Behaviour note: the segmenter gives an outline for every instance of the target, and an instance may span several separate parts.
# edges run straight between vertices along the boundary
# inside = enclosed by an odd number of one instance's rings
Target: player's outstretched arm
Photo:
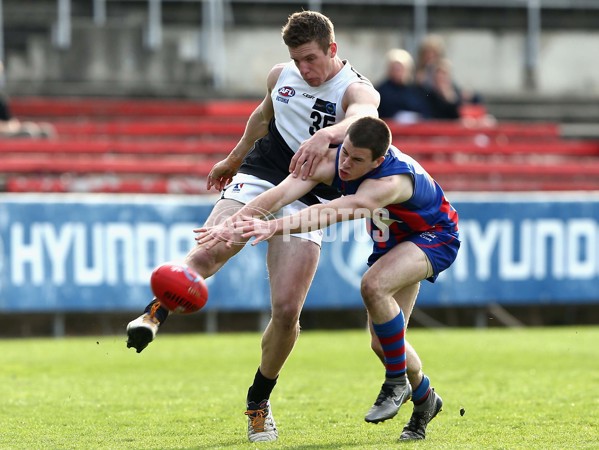
[[[284,206],[300,198],[312,190],[320,181],[311,179],[307,180],[295,178],[290,175],[278,185],[266,191],[254,199],[226,220],[219,224],[211,227],[201,227],[193,230],[196,235],[195,239],[199,245],[205,246],[207,249],[211,248],[219,242],[224,242],[228,249],[236,242],[235,237],[239,232],[234,226],[235,222],[242,220],[242,217],[248,218],[257,217],[271,218],[273,214]]]
[[[408,175],[397,175],[378,179],[365,180],[355,194],[341,197],[324,204],[313,205],[292,215],[266,222],[253,217],[245,217],[235,223],[235,229],[242,237],[247,239],[254,237],[253,246],[271,236],[277,234],[287,234],[311,231],[327,227],[336,223],[348,220],[377,217],[387,205],[409,199],[413,193],[411,181]]]
[[[336,149],[329,149],[324,162],[318,167],[313,176],[305,180],[290,175],[278,185],[264,192],[255,198],[221,224],[213,227],[203,227],[192,230],[197,234],[195,238],[198,244],[210,248],[220,242],[225,242],[229,249],[235,241],[230,238],[240,234],[233,225],[243,217],[252,217],[269,218],[281,208],[299,199],[309,192],[319,183],[331,184],[335,173]]]
[[[339,222],[356,218],[369,217],[371,202],[364,203],[355,195],[350,195],[333,200],[329,203],[313,205],[292,215],[269,221],[265,221],[255,217],[243,216],[234,225],[237,232],[241,232],[243,238],[255,237],[253,245],[275,234],[288,234],[311,231],[327,227]]]

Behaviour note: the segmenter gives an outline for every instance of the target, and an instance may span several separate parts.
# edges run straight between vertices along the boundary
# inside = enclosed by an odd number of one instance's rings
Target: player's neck
[[[342,60],[337,56],[336,56],[333,61],[333,69],[330,76],[327,80],[328,81],[333,78],[344,68],[345,64],[346,63]]]

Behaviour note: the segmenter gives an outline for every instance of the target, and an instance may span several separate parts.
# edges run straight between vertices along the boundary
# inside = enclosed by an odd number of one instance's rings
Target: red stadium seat
[[[256,100],[212,100],[208,101],[25,97],[11,99],[15,115],[24,118],[48,118],[57,130],[58,138],[45,140],[17,139],[0,139],[0,166],[5,190],[13,192],[88,192],[205,193],[205,178],[215,162],[223,159],[237,143],[244,131],[247,118],[260,102]],[[489,190],[493,191],[538,190],[599,190],[599,141],[563,140],[558,123],[497,123],[485,126],[469,126],[465,123],[444,121],[409,124],[390,123],[395,145],[406,153],[413,156],[448,190]]]

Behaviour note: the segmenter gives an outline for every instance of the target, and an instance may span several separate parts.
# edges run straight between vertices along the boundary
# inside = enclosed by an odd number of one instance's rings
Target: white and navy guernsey
[[[284,66],[271,95],[274,109],[274,118],[269,125],[269,131],[267,135],[256,142],[240,167],[239,172],[256,176],[276,185],[289,175],[290,161],[302,142],[308,139],[319,129],[336,124],[345,118],[345,112],[342,107],[342,99],[349,85],[359,82],[371,85],[370,81],[356,72],[348,62],[344,60],[344,67],[331,79],[316,87],[312,87],[304,81],[293,61]],[[318,197],[330,200],[339,196],[338,191],[321,183],[308,194],[299,200],[308,205],[319,203]]]

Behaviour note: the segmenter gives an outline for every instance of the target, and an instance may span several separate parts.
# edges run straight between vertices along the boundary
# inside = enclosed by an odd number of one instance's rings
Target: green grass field
[[[408,402],[395,419],[376,425],[364,423],[363,416],[375,399],[383,379],[383,368],[370,350],[366,331],[304,332],[282,374],[271,400],[280,435],[278,442],[256,445],[246,442],[245,396],[258,364],[260,335],[256,333],[232,334],[162,335],[141,354],[125,349],[124,336],[53,339],[0,340],[0,449],[210,449],[215,448],[324,449],[461,448],[484,449],[599,449],[599,328],[567,328],[465,330],[411,330],[407,337],[419,351],[434,386],[444,400],[444,411],[430,424],[426,441],[399,444],[398,436],[412,409]]]

